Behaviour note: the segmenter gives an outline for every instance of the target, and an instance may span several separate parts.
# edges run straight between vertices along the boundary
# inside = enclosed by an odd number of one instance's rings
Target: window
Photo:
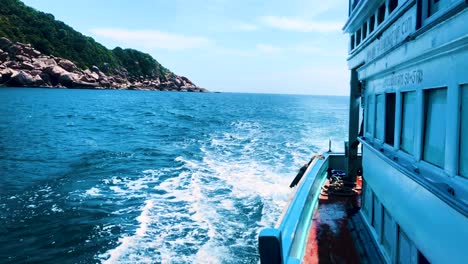
[[[402,120],[401,135],[401,139],[400,148],[409,154],[413,154],[414,150],[414,133],[415,129],[416,107],[416,92],[406,92],[402,94]]]
[[[412,243],[411,241],[401,228],[399,230],[399,236],[398,257],[398,264],[409,263],[415,263],[410,261],[412,258]]]
[[[372,33],[375,27],[375,15],[373,15],[370,17],[369,24],[369,34]]]
[[[363,37],[361,38],[365,39],[367,36],[367,23],[368,22],[364,23],[362,29],[363,33]]]
[[[398,5],[398,0],[390,0],[389,5],[389,13],[391,13],[395,10]]]
[[[381,203],[379,201],[376,195],[373,195],[373,221],[372,225],[374,228],[377,234],[378,239],[377,240],[377,241],[381,241],[382,235],[382,226],[383,222],[382,217],[382,211],[383,207]]]
[[[385,106],[386,108],[385,113],[386,117],[385,122],[385,143],[386,143],[392,146],[394,145],[394,136],[395,122],[396,98],[396,94],[394,93],[387,93],[386,96],[386,102]]]
[[[447,88],[442,88],[440,89],[434,89],[426,90],[424,95],[425,99],[424,111],[425,117],[423,155],[424,160],[439,167],[444,167],[445,158],[446,116],[446,102]]]
[[[438,0],[425,0],[423,1],[417,1],[417,13],[416,28],[418,29],[434,21],[434,19],[443,15],[447,9],[451,8],[455,8],[455,6],[463,6],[463,3],[468,3],[468,0],[446,0],[442,1]]]
[[[384,139],[384,128],[385,118],[384,114],[385,108],[385,98],[383,94],[381,94],[376,96],[376,125],[375,137],[383,141]]]
[[[386,209],[384,207],[383,212],[383,217],[382,222],[383,220],[382,239],[382,244],[388,256],[392,256],[393,249],[395,240],[395,232],[396,232],[394,223],[392,218]]]
[[[351,50],[353,50],[355,46],[355,35],[353,35],[355,34],[351,35]]]
[[[373,208],[372,201],[373,203],[373,198],[372,191],[365,180],[366,179],[363,179],[363,183],[362,190],[363,190],[362,197],[362,203],[363,203],[362,207],[365,214],[365,215],[371,224],[372,222],[372,217],[373,213],[372,212]]]
[[[361,40],[361,29],[359,29],[356,34],[356,47],[360,44]]]
[[[461,97],[461,114],[460,137],[460,141],[459,148],[460,146],[459,165],[459,173],[460,175],[468,178],[468,84],[462,86]]]
[[[428,3],[428,17],[432,15],[438,11],[440,10],[440,5],[439,0],[429,0]]]
[[[385,17],[385,10],[386,8],[385,3],[381,5],[378,10],[378,23],[379,25],[384,21]]]
[[[370,133],[372,136],[374,133],[374,129],[375,125],[374,120],[375,122],[375,107],[374,98],[371,94],[370,96],[368,96],[367,116],[366,125],[366,132]]]

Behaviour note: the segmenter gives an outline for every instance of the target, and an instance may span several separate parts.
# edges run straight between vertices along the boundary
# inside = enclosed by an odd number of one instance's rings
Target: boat
[[[349,16],[342,30],[350,35],[347,60],[350,73],[349,130],[344,153],[328,152],[315,156],[294,190],[286,208],[275,226],[261,229],[258,240],[260,263],[468,263],[468,2],[463,0],[349,0]],[[346,186],[351,193],[348,197],[338,199],[340,192],[327,192],[333,184],[333,171],[343,170],[341,186]]]

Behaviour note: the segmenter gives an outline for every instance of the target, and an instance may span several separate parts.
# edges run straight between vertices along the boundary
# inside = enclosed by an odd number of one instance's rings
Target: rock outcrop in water
[[[32,47],[31,45],[18,42],[13,42],[6,38],[0,38],[0,86],[15,87],[44,87],[67,88],[122,89],[145,90],[174,91],[189,92],[207,92],[206,89],[198,87],[187,78],[173,74],[167,74],[161,78],[138,76],[131,76],[125,68],[115,69],[110,73],[106,74],[95,65],[89,69],[79,69],[72,61],[58,57],[45,55]]]

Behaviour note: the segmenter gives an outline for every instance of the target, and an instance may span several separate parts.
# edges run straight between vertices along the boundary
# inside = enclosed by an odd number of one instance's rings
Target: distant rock
[[[127,69],[121,68],[108,75],[101,71],[97,66],[93,66],[89,69],[80,70],[72,61],[62,58],[51,56],[47,56],[42,54],[30,45],[17,42],[12,42],[3,36],[0,40],[0,86],[21,87],[25,86],[32,87],[78,88],[82,87],[100,89],[123,89],[146,90],[169,91],[198,92],[208,92],[208,90],[195,86],[188,78],[171,74],[167,74],[161,79],[157,77],[143,76],[129,76]],[[104,68],[109,66],[105,63]]]
[[[8,39],[4,37],[1,37],[0,40],[0,48],[4,50],[5,50],[11,46],[12,44],[12,42]]]
[[[59,66],[48,66],[44,68],[43,71],[44,72],[48,74],[52,77],[54,78],[58,78],[62,75],[66,75],[64,74],[69,73],[64,70],[64,69]]]
[[[58,63],[59,66],[66,70],[70,72],[73,72],[77,70],[77,69],[76,65],[72,62],[68,60],[64,59],[60,59]]]
[[[99,73],[100,71],[100,69],[96,66],[92,66],[91,68],[91,72]]]
[[[6,52],[0,49],[0,62],[3,62],[9,60],[9,54]]]
[[[26,86],[32,86],[34,83],[34,78],[28,73],[24,71],[20,71],[12,75],[8,82],[8,86],[15,86],[19,87]]]

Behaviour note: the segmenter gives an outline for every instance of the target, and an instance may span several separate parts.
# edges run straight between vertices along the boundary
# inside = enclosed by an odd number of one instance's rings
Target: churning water
[[[290,192],[288,186],[299,168],[312,154],[328,149],[328,138],[332,139],[335,150],[340,150],[346,137],[347,115],[347,98],[285,95],[190,93],[41,89],[0,89],[0,263],[38,262],[61,263],[254,263],[258,262],[257,237],[260,228],[274,225],[287,202]]]

